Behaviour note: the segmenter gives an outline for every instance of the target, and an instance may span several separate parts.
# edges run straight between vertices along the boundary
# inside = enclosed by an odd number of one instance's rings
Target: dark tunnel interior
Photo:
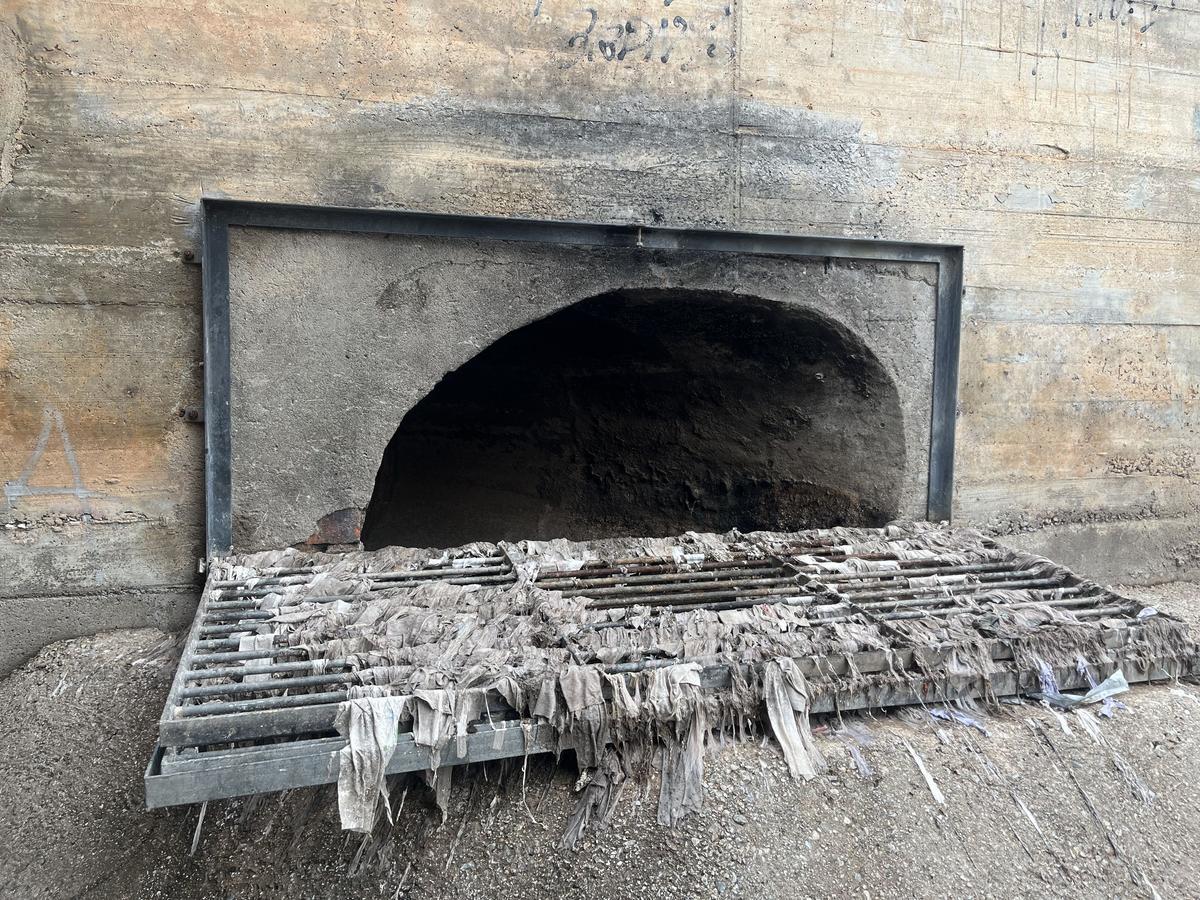
[[[896,515],[905,462],[902,419],[896,387],[883,367],[855,335],[812,310],[740,295],[675,291],[627,291],[592,297],[512,332],[445,377],[404,418],[384,453],[363,529],[364,546],[449,546],[474,541],[676,534],[684,531],[783,530],[840,525],[878,526]]]

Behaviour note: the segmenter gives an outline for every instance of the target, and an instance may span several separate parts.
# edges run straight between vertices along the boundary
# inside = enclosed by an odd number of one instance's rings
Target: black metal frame
[[[204,348],[205,361],[206,551],[210,557],[232,552],[231,435],[231,379],[229,293],[229,226],[440,237],[663,250],[680,250],[930,263],[937,265],[931,436],[928,471],[927,518],[947,521],[951,516],[963,267],[962,246],[814,236],[594,224],[574,222],[421,213],[398,210],[325,207],[202,198]]]

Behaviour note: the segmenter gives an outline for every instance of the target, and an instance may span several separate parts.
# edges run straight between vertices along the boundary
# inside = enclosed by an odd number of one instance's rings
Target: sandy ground
[[[628,791],[610,828],[589,836],[575,853],[555,848],[573,801],[574,771],[531,759],[523,791],[520,768],[488,766],[459,777],[445,824],[419,783],[409,788],[395,826],[367,841],[338,831],[335,799],[329,787],[209,805],[194,854],[199,808],[144,812],[141,781],[177,652],[175,636],[141,629],[54,644],[0,685],[0,895],[17,897],[190,898],[637,898],[748,897],[1195,897],[1200,889],[1200,687],[1187,684],[1138,688],[1123,696],[1129,709],[1099,723],[1100,743],[1088,735],[1075,714],[1062,717],[1035,705],[1005,706],[987,713],[981,730],[940,722],[920,710],[861,719],[863,744],[826,726],[817,735],[831,773],[808,784],[791,782],[774,745],[756,742],[717,749],[707,761],[708,792],[703,813],[673,831],[654,824],[654,787]],[[1124,591],[1187,618],[1200,632],[1200,585],[1179,584]],[[936,802],[908,747],[921,757],[945,802]],[[853,744],[874,772],[862,776],[850,757]]]

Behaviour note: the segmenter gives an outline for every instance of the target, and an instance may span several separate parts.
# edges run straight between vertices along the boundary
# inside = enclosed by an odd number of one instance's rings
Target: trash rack
[[[1003,547],[971,530],[909,522],[883,528],[684,535],[675,538],[479,543],[449,550],[390,548],[371,552],[319,553],[290,549],[209,560],[206,586],[159,724],[159,741],[145,775],[146,805],[159,807],[336,782],[345,738],[337,729],[339,709],[356,698],[436,692],[460,700],[447,714],[445,732],[437,743],[403,725],[387,774],[570,749],[568,680],[572,672],[600,669],[607,703],[620,677],[634,690],[654,668],[695,663],[702,691],[754,715],[754,689],[766,661],[789,657],[808,681],[812,714],[1083,689],[1120,670],[1131,684],[1197,674],[1197,651],[1180,622],[1036,556]]]

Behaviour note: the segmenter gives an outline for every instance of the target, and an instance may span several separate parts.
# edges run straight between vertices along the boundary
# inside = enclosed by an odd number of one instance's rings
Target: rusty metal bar
[[[786,571],[785,567],[777,563],[773,563],[770,567],[764,566],[754,569],[733,567],[695,572],[683,571],[639,575],[611,576],[588,578],[556,579],[551,582],[535,581],[536,586],[545,590],[572,591],[584,592],[587,590],[626,585],[642,585],[665,584],[684,582],[709,582],[743,580],[749,577],[762,577],[761,569],[782,572]]]

